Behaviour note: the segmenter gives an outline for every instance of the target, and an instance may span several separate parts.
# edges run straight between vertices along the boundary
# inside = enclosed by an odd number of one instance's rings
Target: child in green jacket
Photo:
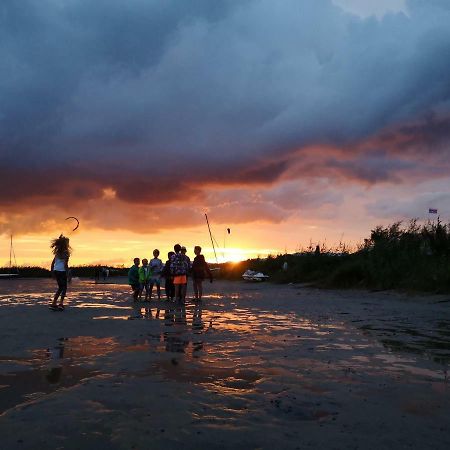
[[[150,294],[151,290],[150,289],[150,282],[152,275],[152,273],[148,264],[148,260],[147,259],[143,259],[142,261],[142,265],[139,269],[139,278],[140,288],[139,297],[141,300],[143,291],[145,288],[145,301],[148,301]]]

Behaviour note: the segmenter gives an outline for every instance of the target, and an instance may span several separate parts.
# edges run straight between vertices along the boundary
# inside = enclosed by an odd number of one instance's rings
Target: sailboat
[[[16,277],[19,275],[17,265],[15,253],[13,248],[13,244],[12,235],[10,237],[10,251],[9,264],[9,268],[8,266],[9,273],[0,273],[0,279],[11,278]],[[12,260],[14,257],[15,271],[14,273],[13,271]]]

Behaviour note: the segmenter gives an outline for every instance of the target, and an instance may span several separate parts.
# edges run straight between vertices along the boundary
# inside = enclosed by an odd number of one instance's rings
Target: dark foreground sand
[[[347,291],[322,291],[299,286],[221,282],[206,286],[207,294],[202,309],[189,303],[185,309],[162,302],[132,306],[126,285],[114,284],[95,285],[90,282],[75,280],[68,298],[69,308],[63,312],[48,311],[47,304],[54,287],[50,280],[0,280],[0,448],[9,449],[294,449],[314,448],[329,449],[450,449],[450,383],[447,372],[450,355],[450,299],[443,297],[409,297],[397,294]]]

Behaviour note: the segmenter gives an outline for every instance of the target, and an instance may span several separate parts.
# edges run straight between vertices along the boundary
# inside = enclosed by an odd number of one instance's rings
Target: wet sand
[[[0,280],[0,415],[1,448],[10,449],[180,449],[300,449],[309,448],[344,449],[450,449],[450,375],[447,371],[450,358],[450,298],[443,296],[408,296],[389,292],[325,291],[295,285],[249,284],[242,282],[216,282],[205,286],[207,294],[201,307],[188,303],[185,308],[163,302],[133,305],[127,288],[117,280],[110,284],[96,284],[76,279],[70,288],[67,311],[54,313],[46,308],[54,288],[52,280]]]

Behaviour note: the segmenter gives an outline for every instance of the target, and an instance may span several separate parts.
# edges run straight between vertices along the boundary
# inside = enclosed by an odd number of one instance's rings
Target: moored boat
[[[269,276],[262,273],[263,272],[258,272],[247,269],[243,274],[242,277],[245,281],[263,281],[268,280]]]

